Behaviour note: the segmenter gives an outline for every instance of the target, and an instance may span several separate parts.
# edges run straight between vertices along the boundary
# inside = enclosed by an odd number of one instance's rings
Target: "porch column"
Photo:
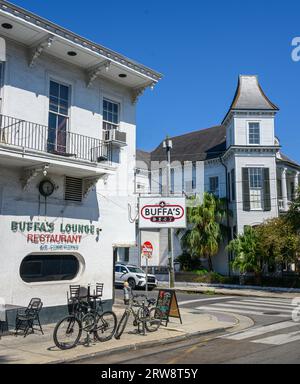
[[[286,176],[287,172],[287,168],[283,168],[282,170],[281,177],[281,185],[282,191],[283,207],[285,212],[289,211],[288,210],[288,201],[287,184],[287,180]]]
[[[294,182],[295,194],[294,198],[297,198],[298,194],[299,182],[299,178],[300,172],[297,171],[295,174]]]

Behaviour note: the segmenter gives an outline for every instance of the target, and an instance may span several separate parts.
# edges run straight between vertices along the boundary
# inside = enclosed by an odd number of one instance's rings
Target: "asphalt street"
[[[280,364],[287,363],[300,364],[300,323],[292,321],[292,312],[295,308],[289,299],[262,298],[250,297],[192,294],[178,293],[179,306],[192,309],[197,313],[210,313],[218,316],[225,316],[230,313],[234,313],[249,317],[254,321],[254,326],[245,330],[196,338],[188,341],[136,351],[104,357],[85,360],[85,363],[96,364],[111,364],[115,363],[132,364],[179,364],[243,363]],[[116,290],[116,303],[122,303],[122,290]],[[154,291],[148,294],[156,298],[158,293]]]

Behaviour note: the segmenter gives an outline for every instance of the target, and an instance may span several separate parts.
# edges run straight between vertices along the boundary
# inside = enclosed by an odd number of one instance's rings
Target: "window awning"
[[[0,37],[0,61],[5,62],[6,60],[6,43],[5,39]]]

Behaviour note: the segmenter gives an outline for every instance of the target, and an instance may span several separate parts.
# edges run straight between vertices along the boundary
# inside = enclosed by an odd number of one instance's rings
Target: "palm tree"
[[[230,242],[227,248],[229,251],[233,252],[235,257],[232,263],[233,270],[238,271],[242,274],[249,272],[253,272],[256,277],[258,282],[260,282],[263,268],[263,261],[259,254],[259,237],[257,232],[254,228],[250,227],[246,227],[244,233],[240,235],[235,239]]]
[[[204,193],[203,201],[201,204],[198,198],[190,199],[190,207],[188,207],[188,229],[181,238],[181,243],[183,248],[189,251],[190,255],[194,258],[198,258],[202,257],[208,259],[209,270],[213,271],[212,257],[218,253],[221,241],[223,237],[224,229],[223,221],[226,212],[225,207],[225,199],[220,199],[209,193]]]

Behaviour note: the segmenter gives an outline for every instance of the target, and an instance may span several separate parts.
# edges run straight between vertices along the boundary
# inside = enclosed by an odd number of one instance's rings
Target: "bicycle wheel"
[[[68,316],[58,322],[54,330],[53,337],[55,345],[61,350],[65,350],[73,348],[77,345],[80,339],[82,332],[81,324],[79,320],[74,316]]]
[[[100,315],[97,321],[96,328],[96,332],[95,332],[97,339],[101,342],[105,342],[112,339],[112,338],[115,333],[117,325],[117,318],[114,312],[108,311]]]
[[[162,320],[162,313],[159,308],[156,308],[154,307],[150,309],[146,318],[145,325],[146,328],[148,332],[154,332],[158,330],[161,324]]]
[[[82,321],[82,328],[84,331],[89,333],[95,330],[96,328],[96,318],[94,313],[87,313],[87,314],[83,316]]]
[[[125,311],[118,325],[115,334],[115,338],[119,340],[124,331],[128,321],[129,315],[130,314],[126,311]]]

